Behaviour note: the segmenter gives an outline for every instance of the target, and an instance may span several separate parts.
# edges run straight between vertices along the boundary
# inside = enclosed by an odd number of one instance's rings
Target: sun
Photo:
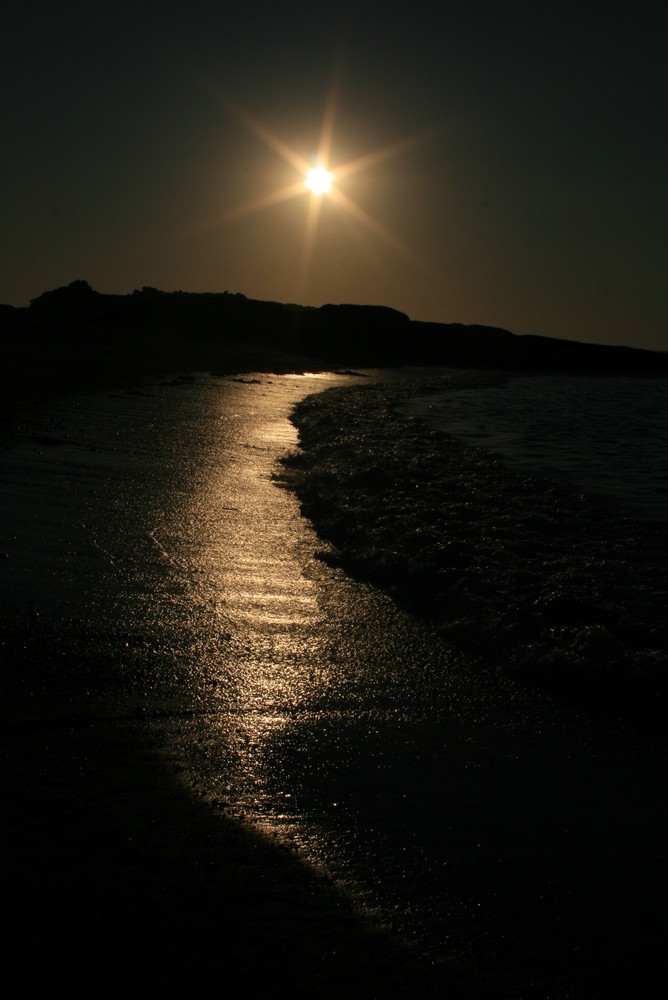
[[[310,192],[301,258],[298,270],[298,286],[295,294],[299,297],[304,294],[311,260],[315,251],[317,229],[324,202],[323,196],[327,195],[335,205],[423,271],[430,265],[341,189],[341,182],[351,175],[374,166],[404,151],[434,135],[437,130],[431,129],[400,140],[343,163],[337,163],[334,174],[324,166],[329,162],[333,136],[337,86],[334,80],[327,101],[317,153],[310,162],[289,146],[286,142],[229,98],[224,99],[225,108],[269,148],[295,169],[296,177],[292,182],[281,188],[260,195],[251,202],[233,207],[217,220],[218,225],[280,204]]]
[[[333,175],[320,163],[318,166],[308,170],[306,175],[305,186],[315,195],[321,195],[331,191],[333,179]]]

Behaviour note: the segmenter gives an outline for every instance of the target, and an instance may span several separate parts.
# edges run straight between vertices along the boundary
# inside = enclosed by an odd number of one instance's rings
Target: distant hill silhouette
[[[128,295],[99,294],[84,280],[39,295],[25,310],[0,305],[0,327],[5,334],[17,333],[29,337],[31,332],[85,338],[104,335],[105,340],[131,332],[133,337],[150,336],[152,341],[159,332],[193,341],[240,342],[318,360],[321,364],[366,366],[431,365],[529,371],[594,372],[628,374],[668,374],[668,354],[625,347],[597,345],[537,336],[518,336],[506,330],[484,326],[411,321],[407,315],[387,307],[359,305],[325,305],[319,308],[247,299],[242,294],[165,292],[147,286]]]

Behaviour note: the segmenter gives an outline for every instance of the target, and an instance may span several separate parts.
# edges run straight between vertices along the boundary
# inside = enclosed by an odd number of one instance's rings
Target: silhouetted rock
[[[79,280],[33,299],[28,310],[11,311],[11,306],[0,310],[2,329],[37,328],[42,332],[53,324],[62,336],[66,326],[80,337],[88,333],[110,337],[167,335],[185,338],[190,342],[238,342],[309,357],[323,364],[359,366],[436,365],[482,369],[662,375],[668,374],[668,354],[631,348],[589,344],[537,336],[518,336],[504,329],[477,325],[443,324],[412,321],[405,314],[383,306],[343,304],[328,304],[319,308],[249,299],[239,293],[213,293],[165,292],[146,286],[128,295],[108,295],[95,292],[87,281]]]
[[[39,297],[31,300],[30,307],[31,314],[41,319],[75,321],[92,318],[106,312],[105,296],[95,292],[85,280],[77,280],[66,286],[42,293]]]

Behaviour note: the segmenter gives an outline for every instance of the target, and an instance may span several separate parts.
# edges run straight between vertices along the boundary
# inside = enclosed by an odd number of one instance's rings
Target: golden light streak
[[[329,163],[333,139],[336,108],[338,97],[338,74],[335,73],[332,77],[326,103],[322,126],[318,151],[318,162],[325,164]]]
[[[300,299],[305,292],[314,245],[321,208],[323,202],[321,198],[314,197],[309,200],[309,204],[297,282],[297,295]]]
[[[234,102],[227,101],[227,107],[249,130],[259,138],[271,149],[295,168],[298,172],[305,175],[310,168],[311,164],[296,153],[283,141]]]
[[[364,155],[336,168],[336,179],[341,179],[395,156],[426,140],[436,134],[436,130],[432,129],[398,141],[380,149]]]
[[[219,220],[222,223],[265,209],[297,196],[303,195],[304,191],[304,181],[298,181],[281,189],[260,197],[243,205],[233,208]]]
[[[389,230],[376,220],[365,210],[339,189],[333,187],[329,195],[354,218],[365,226],[373,233],[381,238],[403,256],[422,267],[423,263],[415,253],[402,241]]]

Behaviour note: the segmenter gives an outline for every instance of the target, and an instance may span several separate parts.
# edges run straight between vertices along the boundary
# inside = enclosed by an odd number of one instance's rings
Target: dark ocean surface
[[[305,512],[335,548],[328,558],[385,589],[406,606],[428,618],[488,668],[526,672],[557,682],[624,684],[624,677],[634,677],[638,684],[664,683],[667,639],[664,606],[667,583],[666,522],[661,516],[666,456],[654,446],[632,460],[632,436],[609,435],[608,455],[602,459],[604,418],[600,416],[598,437],[592,432],[593,419],[578,436],[573,410],[585,387],[578,378],[570,387],[557,381],[558,396],[568,402],[567,438],[560,438],[556,424],[558,408],[540,418],[532,415],[552,380],[450,372],[435,376],[413,371],[393,380],[334,390],[297,406],[296,421],[306,450],[288,466]],[[655,431],[659,442],[666,422],[655,409],[664,385],[647,384],[656,395],[640,441]],[[609,409],[614,380],[606,380],[594,409]],[[625,390],[640,410],[641,385]]]
[[[452,389],[452,379],[445,373],[441,391],[434,379],[427,394],[410,398],[402,412],[425,418],[430,425],[499,456],[512,467],[521,471],[550,475],[586,492],[620,499],[635,513],[650,518],[668,519],[668,379],[559,375],[500,376],[482,392],[475,388]]]

